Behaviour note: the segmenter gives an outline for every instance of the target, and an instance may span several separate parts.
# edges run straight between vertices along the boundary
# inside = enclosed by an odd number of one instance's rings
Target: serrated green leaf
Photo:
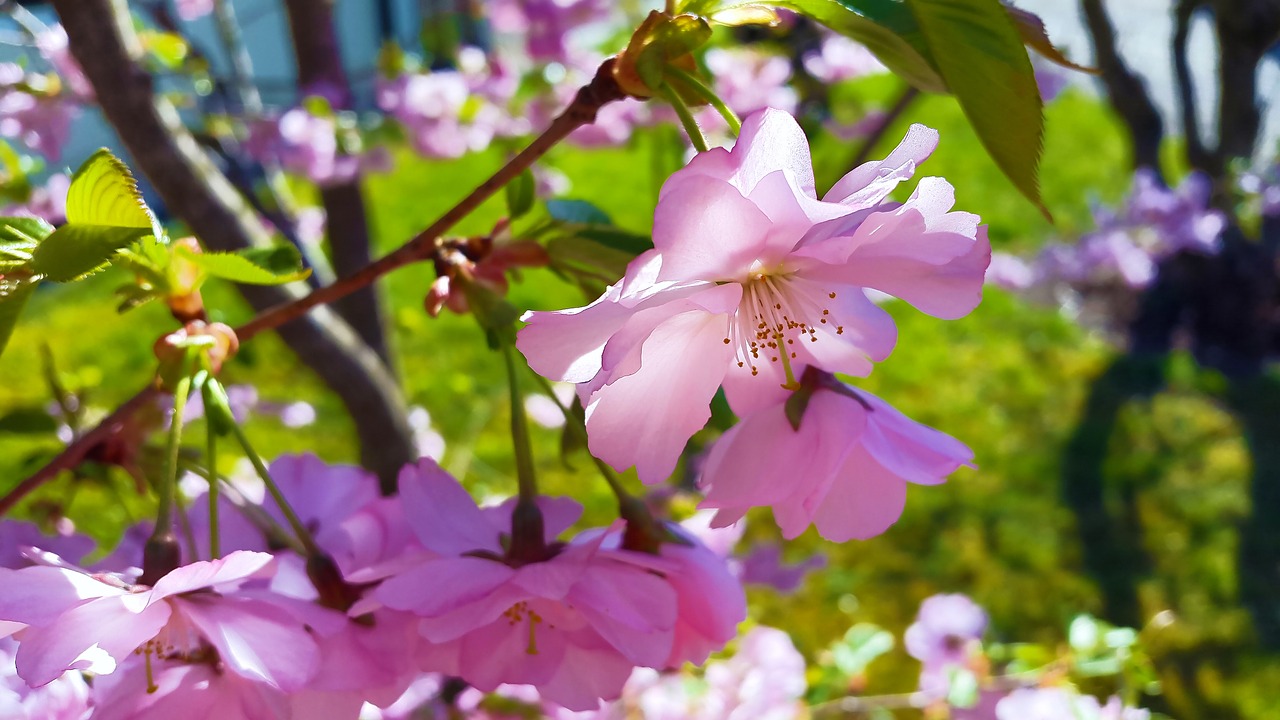
[[[653,243],[651,237],[637,234],[609,225],[594,225],[582,228],[576,231],[577,235],[634,257],[653,248]]]
[[[119,228],[144,229],[161,238],[162,232],[142,197],[135,180],[125,164],[103,147],[96,152],[73,174],[66,202],[67,225],[95,225]]]
[[[588,201],[572,199],[554,199],[546,202],[547,209],[552,218],[566,223],[599,225],[611,225],[612,221],[607,213]]]
[[[31,270],[49,280],[57,282],[69,282],[83,277],[103,267],[119,250],[135,240],[150,234],[150,229],[67,224],[57,229],[34,249],[30,266]]]
[[[0,355],[2,355],[6,345],[17,323],[22,310],[35,289],[37,282],[29,278],[24,278],[13,280],[6,278],[0,278]]]
[[[0,218],[0,274],[14,271],[28,264],[37,245],[53,231],[53,227],[41,219],[20,217],[18,218]]]
[[[506,185],[505,192],[509,215],[511,219],[522,217],[532,209],[535,199],[535,181],[531,171],[527,170]]]
[[[198,254],[184,248],[179,248],[176,252],[198,266],[209,275],[238,283],[260,285],[277,285],[304,279],[310,275],[310,270],[300,270],[295,263],[291,271],[283,272],[278,266],[274,268],[265,266],[274,262],[270,259],[280,257],[277,253],[253,254],[249,251],[244,254],[230,253],[206,253]]]
[[[58,425],[57,421],[43,408],[39,407],[25,407],[12,410],[0,417],[0,433],[21,434],[46,434],[56,432]]]
[[[248,259],[255,264],[278,275],[287,275],[304,271],[303,259],[300,251],[296,246],[289,244],[278,244],[267,247],[258,247],[241,250],[237,254]]]
[[[768,4],[773,6],[792,10],[811,18],[840,34],[862,43],[893,72],[913,86],[923,91],[943,93],[947,92],[947,84],[934,66],[929,49],[913,18],[901,3],[888,0],[779,0]]]
[[[905,0],[928,44],[932,59],[989,153],[1013,184],[1049,218],[1049,213],[1041,198],[1038,180],[1038,169],[1043,143],[1044,122],[1040,92],[1021,36],[1000,0]]]

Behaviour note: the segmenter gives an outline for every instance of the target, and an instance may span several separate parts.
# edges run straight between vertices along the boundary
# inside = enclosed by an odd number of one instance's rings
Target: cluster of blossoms
[[[524,528],[529,514],[513,500],[480,508],[452,477],[427,458],[401,472],[399,498],[380,498],[375,477],[355,468],[327,465],[312,456],[288,456],[271,463],[270,475],[336,571],[326,576],[282,539],[285,515],[251,484],[236,482],[218,499],[220,558],[209,546],[209,504],[195,501],[185,513],[191,544],[183,550],[185,563],[158,578],[139,577],[140,544],[149,528],[127,533],[123,546],[91,572],[72,564],[89,550],[80,537],[43,537],[24,524],[6,524],[6,537],[10,568],[0,570],[0,631],[18,641],[0,647],[25,685],[14,685],[15,701],[48,713],[55,704],[79,703],[60,718],[167,718],[176,712],[207,718],[359,718],[394,706],[407,692],[421,704],[445,702],[440,693],[422,698],[423,681],[443,689],[445,677],[459,678],[480,693],[528,685],[540,700],[571,711],[600,711],[600,698],[617,698],[637,666],[659,671],[701,662],[735,636],[746,599],[724,560],[678,526],[667,526],[656,548],[630,550],[621,526],[584,531],[566,542],[556,538],[577,519],[581,507],[567,498],[540,498],[536,537]],[[92,692],[85,692],[81,672],[93,677]]]
[[[973,678],[975,694],[974,700],[951,708],[950,717],[960,720],[1149,720],[1151,713],[1146,710],[1126,706],[1118,695],[1103,704],[1091,695],[1080,694],[1071,685],[1051,684],[1041,686],[1001,683],[1006,678],[988,678],[985,687],[978,688],[979,678],[991,671],[990,662],[984,654],[982,638],[987,630],[989,619],[985,611],[968,597],[960,594],[945,594],[932,596],[923,602],[915,621],[905,632],[904,643],[908,653],[922,664],[919,691],[933,705],[945,705],[955,700],[950,690],[960,677]],[[1049,678],[1051,682],[1061,683],[1061,676]]]
[[[1058,305],[1088,326],[1108,327],[1108,323],[1122,322],[1132,315],[1138,293],[1154,281],[1160,263],[1180,253],[1207,255],[1216,254],[1226,221],[1221,212],[1209,207],[1211,188],[1209,178],[1199,173],[1190,174],[1176,190],[1166,187],[1154,171],[1143,168],[1136,172],[1133,187],[1120,210],[1100,209],[1095,211],[1096,229],[1073,244],[1057,243],[1046,245],[1036,257],[1028,261],[998,252],[993,258],[987,280],[1006,289],[1028,293],[1038,299]]]
[[[867,297],[868,288],[894,295],[937,317],[958,318],[978,305],[990,252],[985,229],[972,214],[952,211],[953,189],[941,178],[923,178],[905,204],[888,197],[936,147],[937,132],[916,125],[890,157],[855,168],[818,200],[806,138],[790,114],[770,109],[746,118],[737,145],[700,154],[664,184],[655,216],[653,249],[632,261],[623,280],[586,308],[529,314],[516,342],[534,370],[552,379],[578,384],[591,452],[619,470],[634,466],[642,481],[656,484],[672,474],[689,438],[708,421],[712,397],[722,388],[740,422],[711,447],[698,480],[718,527],[736,522],[752,507],[771,507],[786,537],[795,537],[813,523],[823,537],[837,542],[882,533],[903,511],[907,483],[936,484],[973,456],[956,440],[906,418],[881,400],[837,381],[833,373],[864,376],[894,348],[897,331],[889,314]]]

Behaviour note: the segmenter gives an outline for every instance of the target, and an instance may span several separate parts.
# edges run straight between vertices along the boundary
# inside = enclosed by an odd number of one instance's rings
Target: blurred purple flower
[[[945,695],[949,684],[949,672],[954,668],[964,666],[988,625],[988,617],[985,611],[964,594],[939,594],[926,599],[921,605],[916,620],[905,632],[904,644],[909,654],[923,664],[920,684],[921,690],[927,693]]]
[[[740,578],[743,583],[769,586],[784,594],[790,594],[799,589],[809,572],[822,569],[827,565],[827,557],[819,552],[798,563],[790,564],[785,562],[782,557],[782,550],[779,545],[769,544],[755,546],[740,560]]]
[[[25,567],[31,564],[26,555],[28,549],[34,547],[40,550],[53,553],[73,563],[77,562],[94,549],[95,543],[91,538],[78,534],[69,522],[64,526],[58,526],[56,535],[48,535],[35,525],[26,521],[4,520],[0,522],[0,567],[15,569]]]
[[[0,638],[0,716],[8,720],[80,720],[88,714],[90,707],[89,688],[80,672],[68,672],[44,686],[33,689],[18,676],[15,662],[17,643],[8,638]]]
[[[819,50],[808,53],[803,57],[803,64],[806,70],[817,79],[828,84],[886,72],[885,66],[862,44],[836,33],[825,33]]]

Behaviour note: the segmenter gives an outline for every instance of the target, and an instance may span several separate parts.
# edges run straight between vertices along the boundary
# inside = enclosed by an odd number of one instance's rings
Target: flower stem
[[[242,427],[238,424],[231,424],[231,429],[233,434],[278,507],[281,511],[293,532],[309,556],[320,555],[321,551],[310,532],[302,522],[272,478],[264,462],[252,447]]]
[[[153,537],[158,538],[172,533],[174,500],[179,462],[179,457],[185,410],[192,383],[191,370],[193,366],[192,357],[189,353],[184,362],[184,371],[175,384],[173,411],[166,444],[166,460],[164,474],[157,489],[158,497],[157,514]]]
[[[734,136],[738,136],[741,131],[741,121],[731,108],[700,78],[694,74],[670,64],[665,70],[683,83],[705,100],[724,118]]]
[[[560,401],[556,396],[550,383],[544,377],[534,374],[541,389],[563,414],[565,419],[565,426],[569,431],[573,432],[576,439],[586,446],[588,437],[584,423],[571,409]],[[633,497],[622,485],[621,480],[616,472],[606,463],[593,455],[588,450],[588,454],[621,505],[630,501]]]
[[[217,432],[210,421],[207,428],[206,449],[206,464],[209,469],[208,494],[209,549],[211,559],[219,559],[221,555],[220,548],[220,531],[219,504],[220,490],[217,472],[217,457],[216,453],[217,441]]]
[[[511,344],[504,343],[501,348],[509,384],[511,411],[511,430],[516,460],[519,495],[522,501],[531,501],[537,498],[538,493],[535,469],[528,429],[528,423],[523,402],[520,395],[517,369],[514,358],[514,350]]]
[[[665,82],[659,89],[660,95],[671,104],[695,149],[699,152],[707,152],[708,146],[705,137],[696,122],[688,106],[680,96]]]

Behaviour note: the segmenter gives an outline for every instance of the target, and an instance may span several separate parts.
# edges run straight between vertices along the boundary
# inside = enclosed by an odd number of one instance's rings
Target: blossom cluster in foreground
[[[886,160],[870,162],[851,171],[818,199],[806,137],[790,114],[768,109],[746,118],[737,145],[700,154],[664,184],[655,214],[653,248],[632,261],[623,280],[586,308],[529,314],[516,342],[533,369],[549,378],[578,384],[592,453],[620,470],[633,466],[644,483],[658,483],[672,474],[689,438],[708,421],[712,398],[721,389],[741,422],[712,448],[699,482],[707,497],[702,506],[720,510],[717,525],[733,523],[751,507],[770,506],[788,538],[813,523],[825,538],[840,541],[879,534],[901,514],[907,483],[936,484],[973,457],[965,446],[894,411],[884,402],[835,379],[833,372],[864,377],[895,348],[897,330],[890,315],[868,296],[869,289],[896,296],[939,318],[959,318],[978,305],[990,252],[986,231],[975,214],[953,211],[954,189],[942,178],[924,177],[904,203],[889,196],[937,146],[938,133],[917,124]]]

